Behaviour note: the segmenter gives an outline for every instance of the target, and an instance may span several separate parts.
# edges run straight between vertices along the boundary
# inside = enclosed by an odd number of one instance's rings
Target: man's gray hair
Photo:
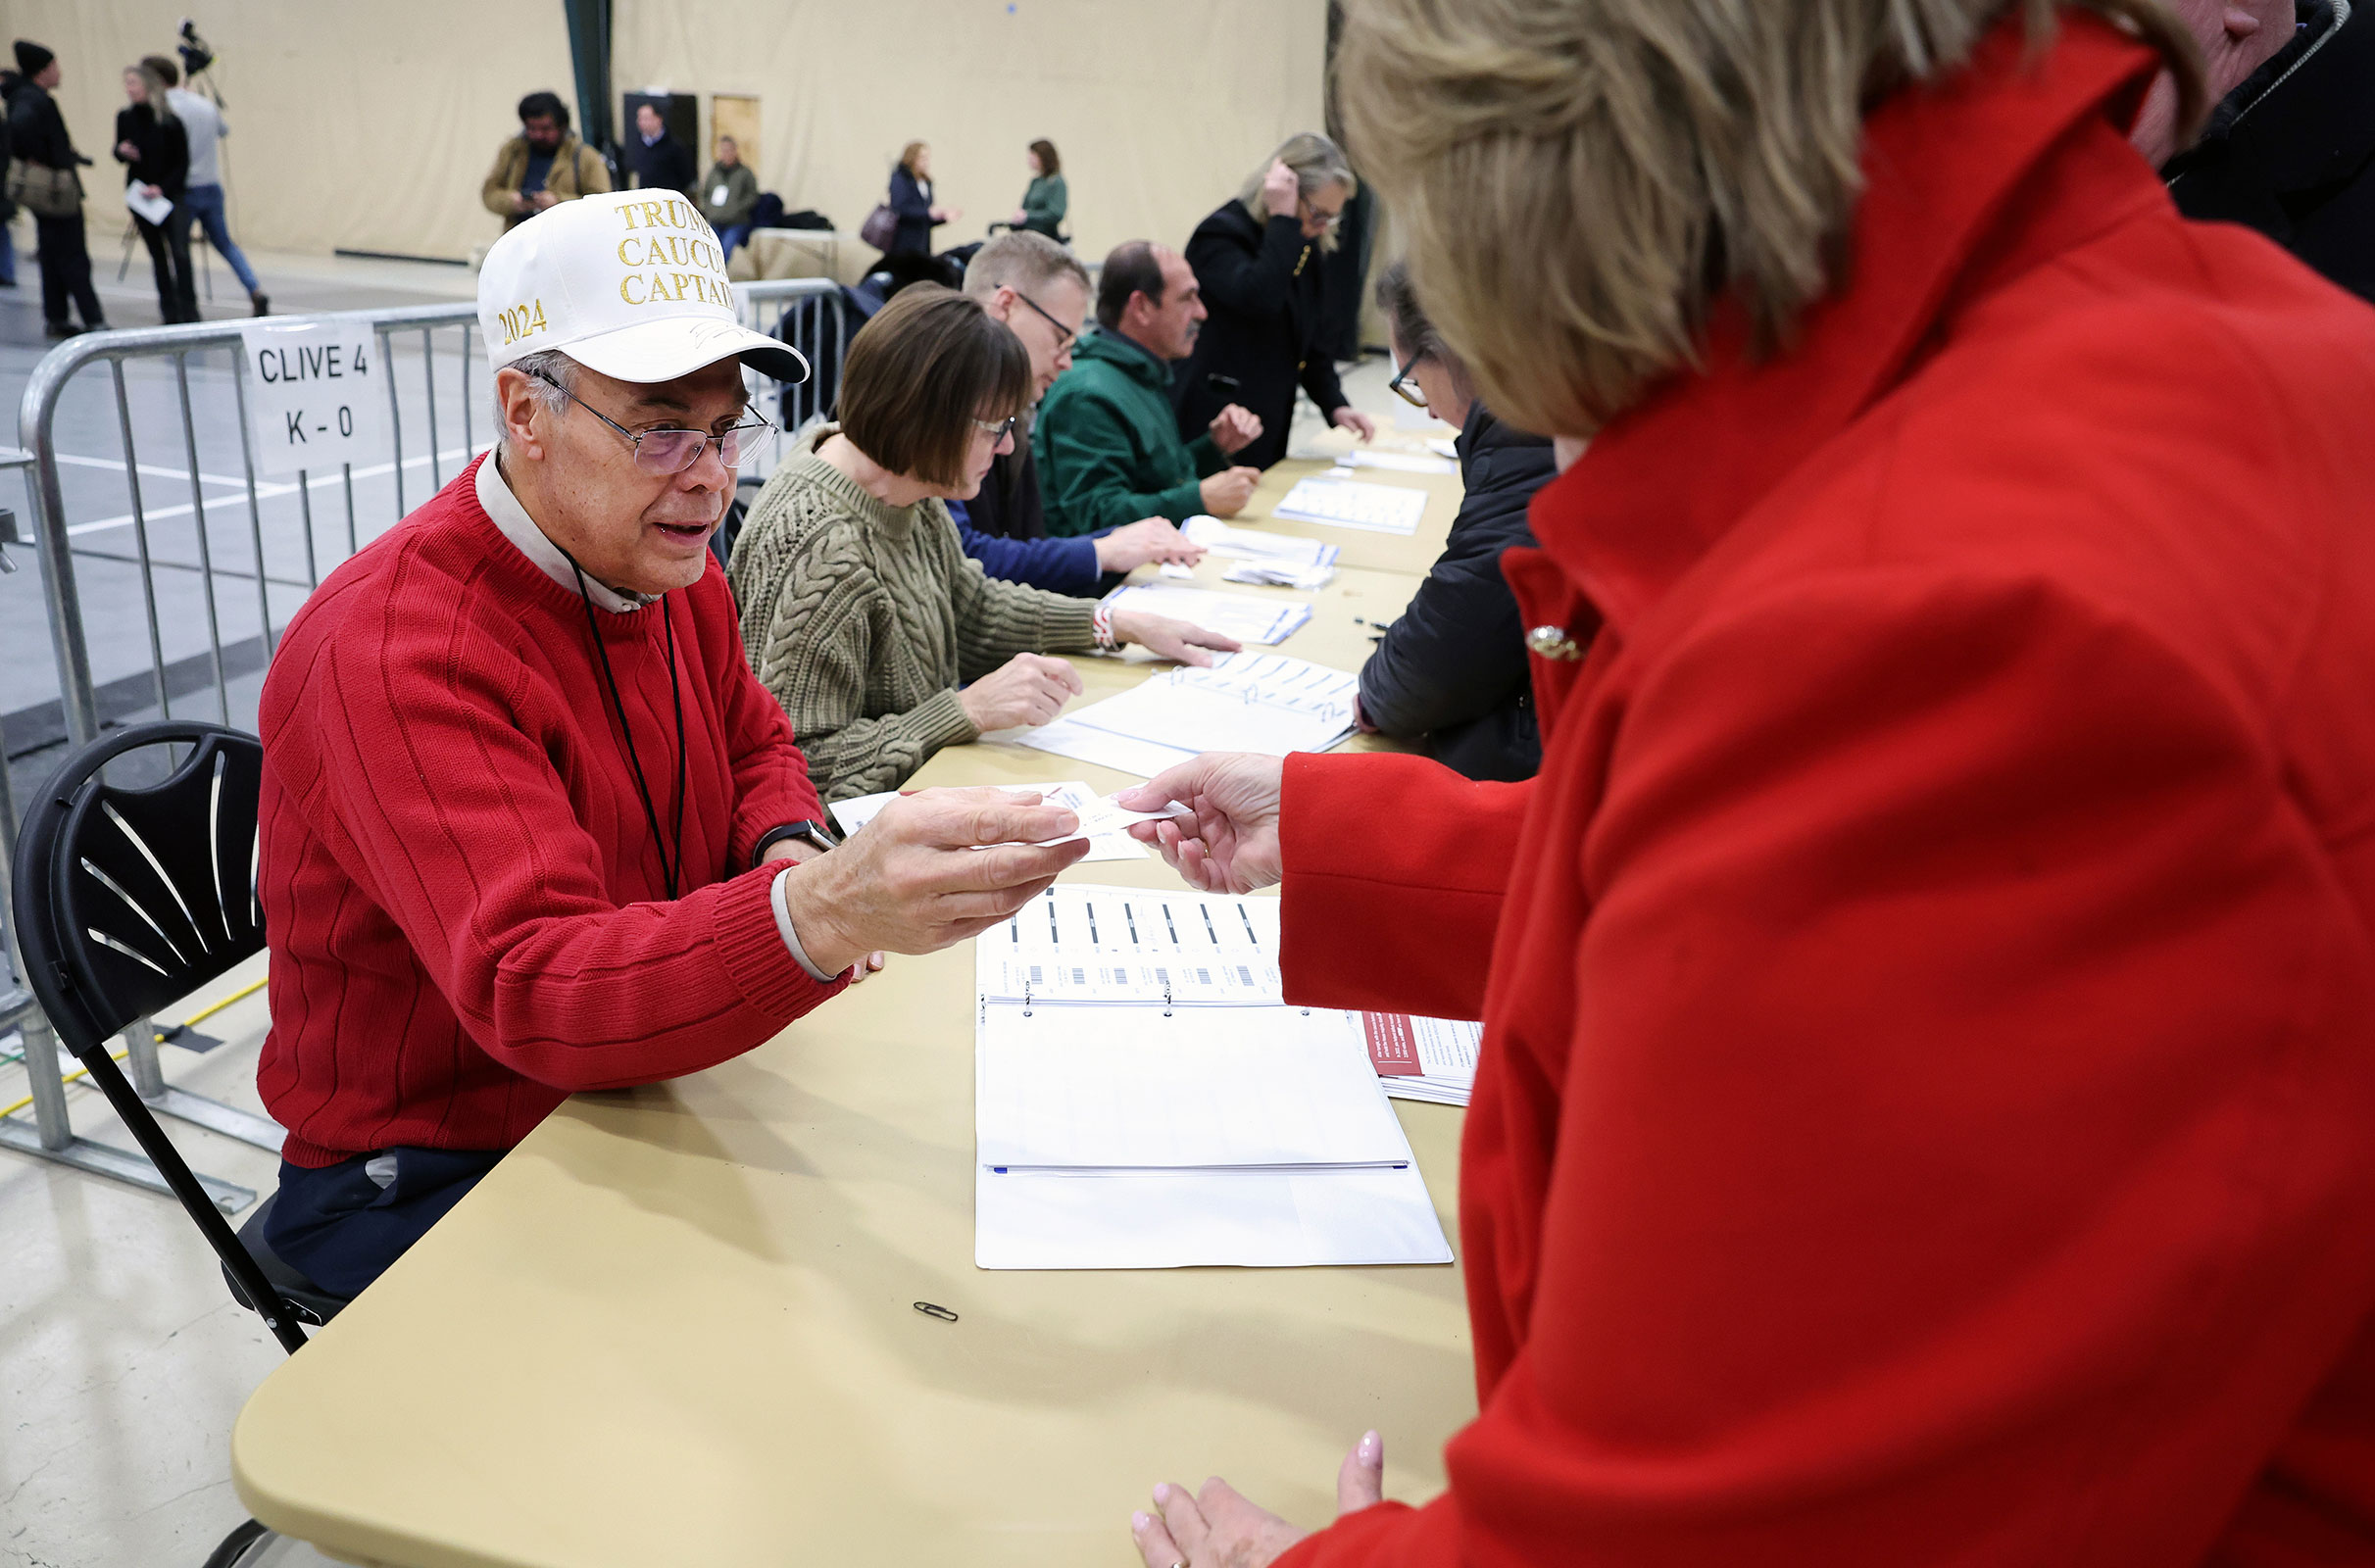
[[[579,366],[563,351],[552,349],[527,354],[499,368],[516,369],[528,377],[530,392],[546,412],[558,416],[566,412],[570,394],[575,388]],[[509,439],[501,434],[500,421],[498,445],[506,445]]]
[[[1061,278],[1069,277],[1079,285],[1085,298],[1092,291],[1087,271],[1077,258],[1048,236],[1027,230],[1013,230],[989,240],[974,256],[965,269],[964,292],[977,299],[986,299],[1002,286],[1028,295]]]

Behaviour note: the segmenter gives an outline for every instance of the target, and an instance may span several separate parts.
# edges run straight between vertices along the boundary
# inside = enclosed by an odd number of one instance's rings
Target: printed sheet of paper
[[[1149,776],[1206,751],[1247,751],[1281,757],[1293,751],[1322,751],[1350,733],[1358,676],[1289,658],[1247,651],[1226,657],[1210,668],[1186,666],[1166,670],[1130,689],[1016,737],[1023,745]]]
[[[1301,536],[1276,534],[1234,527],[1205,514],[1189,517],[1180,527],[1185,537],[1220,557],[1281,563],[1308,567],[1331,566],[1340,557],[1340,547]]]
[[[1309,622],[1312,611],[1308,602],[1251,597],[1196,588],[1152,584],[1126,585],[1108,595],[1105,604],[1114,612],[1132,611],[1182,620],[1246,644],[1276,645]]]
[[[1128,823],[1114,818],[1109,827],[1104,819],[1131,816],[1098,796],[1086,781],[1065,781],[1050,783],[1010,786],[1016,791],[1037,791],[1048,803],[1065,806],[1080,814],[1092,846],[1084,860],[1113,860],[1146,858],[1150,852],[1122,830]],[[830,810],[845,837],[857,832],[902,792],[896,790],[857,797],[834,804]]]
[[[1271,510],[1274,517],[1403,535],[1413,534],[1429,500],[1426,491],[1405,486],[1314,476],[1303,479]]]
[[[1052,887],[1004,922],[975,939],[976,988],[987,1000],[1066,1005],[1085,1003],[1276,1007],[1284,1003],[1277,961],[1280,905],[1275,898],[1206,896],[1187,892],[1068,883]]]

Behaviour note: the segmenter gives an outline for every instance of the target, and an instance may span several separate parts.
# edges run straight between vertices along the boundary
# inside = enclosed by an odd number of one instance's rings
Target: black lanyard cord
[[[688,778],[684,719],[672,618],[665,594],[659,600],[665,624],[668,665],[673,703],[676,750],[676,773],[673,817],[674,857],[660,832],[659,819],[595,612],[582,568],[565,549],[563,553],[573,568],[609,698],[618,719],[625,753],[662,867],[668,897],[670,902],[680,897],[680,873],[683,865],[682,821]]]

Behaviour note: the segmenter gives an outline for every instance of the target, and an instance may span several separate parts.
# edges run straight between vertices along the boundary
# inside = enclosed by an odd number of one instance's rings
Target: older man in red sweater
[[[806,373],[797,354],[736,322],[715,235],[682,199],[633,192],[566,203],[499,240],[481,271],[480,314],[496,373],[501,445],[328,578],[293,620],[265,689],[260,884],[271,952],[272,1023],[259,1088],[288,1133],[267,1242],[323,1289],[349,1296],[371,1281],[569,1094],[693,1073],[759,1045],[891,951],[926,952],[971,935],[1041,890],[1086,844],[1029,848],[1074,829],[1071,813],[989,791],[942,791],[901,801],[837,849],[784,714],[744,664],[731,596],[710,551],[743,443],[768,426],[747,416],[742,364],[787,379]]]

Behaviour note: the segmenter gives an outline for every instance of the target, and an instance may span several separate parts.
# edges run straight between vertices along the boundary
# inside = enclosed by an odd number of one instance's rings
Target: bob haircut
[[[1893,90],[1952,73],[1999,19],[2017,17],[2035,49],[2051,40],[2061,6],[2051,0],[1383,0],[1348,2],[1336,62],[1338,101],[1351,145],[1404,225],[1416,291],[1496,413],[1528,431],[1587,436],[1664,375],[1696,363],[1713,308],[1727,298],[1743,309],[1760,354],[1785,348],[1799,315],[1833,286],[1859,194],[1863,112]],[[2200,123],[2205,91],[2193,38],[2153,0],[2070,0],[2157,48],[2176,74],[2182,131]]]
[[[1007,326],[988,316],[978,301],[938,284],[915,283],[897,293],[851,340],[843,366],[837,412],[843,434],[870,460],[890,471],[926,484],[949,487],[961,483],[977,420],[998,420],[1022,412],[1031,397],[1032,377],[1028,352]]]
[[[1238,192],[1237,199],[1259,225],[1265,223],[1269,216],[1262,191],[1272,164],[1283,163],[1297,175],[1299,197],[1308,198],[1330,185],[1342,185],[1349,198],[1358,192],[1359,182],[1342,149],[1326,135],[1308,132],[1291,135],[1252,172]],[[1338,230],[1331,225],[1317,242],[1322,252],[1334,252],[1339,242]]]
[[[899,167],[906,169],[911,174],[915,173],[915,161],[925,150],[928,144],[920,139],[907,143],[899,159]]]
[[[1044,138],[1029,142],[1027,150],[1040,159],[1042,175],[1055,175],[1061,172],[1061,161],[1052,141]]]

